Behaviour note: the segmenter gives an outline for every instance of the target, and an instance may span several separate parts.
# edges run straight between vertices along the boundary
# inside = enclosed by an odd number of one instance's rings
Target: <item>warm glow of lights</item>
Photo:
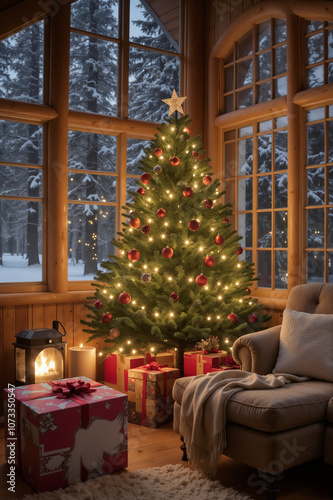
[[[220,317],[219,314],[216,319],[218,319],[219,321]]]
[[[205,290],[209,290],[209,287],[207,286],[204,287]]]
[[[121,346],[119,349],[120,352],[123,352],[123,348]]]
[[[218,296],[218,300],[222,300],[223,297],[220,295]]]
[[[174,313],[172,311],[170,314],[170,317],[174,317]]]
[[[144,264],[143,269],[147,269],[147,265],[145,265]]]
[[[127,264],[130,266],[128,267],[132,267],[132,263]]]
[[[162,136],[162,139],[165,140],[165,136]]]
[[[151,237],[149,237],[149,241],[152,242],[153,240],[153,238]]]
[[[128,345],[132,343],[131,342],[129,339],[127,342]]]
[[[176,129],[173,127],[171,127],[171,131],[174,131]]]
[[[99,356],[102,356],[103,353],[101,352],[99,352]]]
[[[123,255],[126,253],[122,250],[121,253]]]
[[[238,262],[237,267],[240,268],[241,266],[240,262],[239,264]]]
[[[134,299],[132,302],[133,305],[136,305],[136,301]]]
[[[188,245],[189,243],[188,239],[187,241],[186,239],[185,244]]]
[[[169,281],[172,281],[173,278],[170,276],[168,278]]]
[[[229,339],[227,337],[225,340],[225,343],[229,343]]]
[[[114,298],[113,295],[110,295],[109,298],[112,299]]]
[[[157,312],[154,313],[155,317],[159,317],[159,313]]]
[[[150,350],[152,352],[154,352],[155,348],[153,347],[151,347]]]
[[[221,286],[221,282],[218,282],[217,285],[220,286]]]
[[[239,302],[242,303],[244,301],[241,299],[239,299]]]
[[[161,237],[163,239],[167,236],[164,234],[162,234]]]
[[[188,282],[189,280],[189,282],[193,282],[193,278],[189,278]]]
[[[239,286],[239,282],[238,281],[234,284],[237,286]]]
[[[118,282],[117,287],[121,287],[121,283],[119,283]]]
[[[226,260],[226,256],[224,255],[222,255],[222,260]]]
[[[56,374],[55,367],[55,361],[53,360],[48,360],[48,358],[41,353],[37,358],[35,362],[35,375],[40,376],[48,375],[52,375]]]
[[[169,197],[170,199],[173,198],[173,194],[169,194]]]
[[[141,309],[144,310],[145,308],[145,306],[142,306]]]
[[[208,315],[207,320],[210,321],[211,319],[210,315],[209,317]]]
[[[249,305],[252,305],[252,301],[251,302],[250,300]]]
[[[168,226],[168,222],[165,222],[164,225],[167,226]]]
[[[151,198],[150,197],[146,199],[148,200],[146,201],[151,202]]]
[[[80,346],[81,350],[83,348],[83,344],[81,342]]]
[[[157,272],[158,272],[158,268],[155,268],[154,271]]]
[[[230,287],[226,286],[224,288],[225,290],[229,290],[227,289]]]
[[[212,227],[209,229],[212,231],[216,230]]]
[[[134,348],[132,351],[132,354],[136,354],[136,350]]]
[[[103,293],[106,294],[107,292],[106,288],[105,290],[104,288]]]
[[[151,223],[153,221],[150,219],[148,219],[148,223]]]
[[[201,253],[203,251],[203,247],[200,247],[199,250]]]
[[[194,144],[193,143],[192,148],[195,148],[197,146]]]

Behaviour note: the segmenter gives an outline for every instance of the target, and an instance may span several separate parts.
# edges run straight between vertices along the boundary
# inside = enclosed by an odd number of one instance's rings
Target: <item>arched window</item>
[[[210,77],[214,90],[210,105],[211,135],[211,150],[225,189],[225,201],[232,203],[234,209],[233,224],[242,238],[243,258],[255,263],[258,280],[254,285],[256,296],[285,299],[288,287],[304,282],[333,282],[333,190],[332,186],[333,172],[333,130],[332,126],[333,92],[332,78],[333,50],[333,13],[331,5],[326,10],[324,3],[318,6],[300,2],[294,9],[292,2],[270,2],[266,10],[264,1],[260,9],[256,6],[249,8],[231,24],[214,47],[210,61]]]

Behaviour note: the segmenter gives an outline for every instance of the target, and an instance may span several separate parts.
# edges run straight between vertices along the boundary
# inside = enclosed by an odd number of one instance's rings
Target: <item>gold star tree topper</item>
[[[184,114],[183,107],[182,109],[182,104],[185,100],[188,97],[178,97],[176,92],[174,88],[172,94],[171,98],[167,99],[163,99],[162,101],[169,105],[169,117],[173,112],[178,111],[183,114]]]

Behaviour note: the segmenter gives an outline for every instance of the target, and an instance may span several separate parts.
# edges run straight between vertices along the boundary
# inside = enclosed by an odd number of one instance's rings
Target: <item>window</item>
[[[224,111],[228,112],[246,107],[281,96],[286,95],[287,91],[286,82],[287,63],[286,56],[286,24],[284,20],[278,19],[271,19],[256,26],[247,32],[236,42],[226,58],[224,66]]]
[[[216,109],[220,108],[215,122],[219,132],[215,150],[219,154],[222,181],[225,191],[225,201],[231,203],[234,209],[233,226],[242,237],[241,244],[244,250],[241,257],[255,264],[258,280],[254,287],[258,296],[263,297],[272,290],[274,298],[283,298],[288,287],[303,282],[333,282],[333,191],[332,187],[333,179],[333,95],[332,80],[333,48],[332,21],[310,20],[306,12],[297,22],[286,16],[285,8],[275,3],[276,8],[280,9],[281,17],[256,22],[255,15],[249,20],[243,12],[244,30],[232,44],[222,35],[217,53],[221,59],[219,81],[221,87],[216,89]],[[295,92],[286,98],[288,81]],[[293,36],[299,25],[300,38]],[[232,40],[230,24],[228,35]]]
[[[307,242],[306,246],[307,282],[333,282],[333,196],[333,106],[325,106],[307,111],[306,135],[307,139],[307,163],[306,167],[307,191],[306,215],[307,221]]]
[[[70,16],[68,103],[68,168],[66,181],[55,172],[50,183],[48,159],[52,135],[48,131],[48,122],[58,114],[48,106],[50,89],[56,87],[57,81],[49,81],[49,66],[52,55],[51,30],[42,20],[0,41],[0,98],[13,100],[36,107],[19,108],[20,119],[16,120],[15,110],[0,117],[0,283],[4,291],[21,291],[19,284],[31,284],[24,290],[47,291],[50,272],[49,249],[49,237],[60,215],[49,211],[49,196],[55,179],[58,193],[67,196],[67,252],[68,258],[67,275],[63,271],[62,281],[68,280],[70,290],[88,288],[102,262],[115,252],[111,242],[121,227],[124,216],[121,209],[140,176],[140,159],[143,149],[155,132],[154,121],[157,125],[168,113],[168,107],[162,105],[161,100],[171,95],[173,88],[179,93],[182,55],[179,42],[181,38],[179,30],[180,2],[175,10],[176,21],[172,28],[164,26],[148,4],[139,0],[77,0],[60,8],[63,17]],[[51,14],[47,22],[54,23]]]

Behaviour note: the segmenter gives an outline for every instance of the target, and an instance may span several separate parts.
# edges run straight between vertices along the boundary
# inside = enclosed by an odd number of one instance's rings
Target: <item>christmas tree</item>
[[[268,316],[261,313],[261,307],[251,296],[250,286],[255,279],[253,265],[241,259],[240,238],[232,228],[228,218],[232,213],[230,205],[224,205],[219,201],[223,193],[219,189],[219,179],[214,178],[207,159],[203,158],[203,151],[200,137],[191,137],[189,127],[190,121],[187,116],[177,117],[177,111],[183,113],[181,104],[185,98],[178,98],[174,90],[171,99],[163,100],[170,106],[169,117],[146,149],[140,162],[142,173],[137,190],[132,193],[133,201],[124,206],[126,221],[113,244],[119,251],[102,264],[96,275],[94,304],[86,306],[91,310],[84,323],[89,327],[84,330],[90,334],[89,341],[100,337],[104,342],[104,357],[115,351],[125,354],[176,349],[177,366],[182,372],[184,351],[193,348],[197,343],[211,335],[219,336],[221,349],[230,348],[235,339],[246,333],[261,329]]]

